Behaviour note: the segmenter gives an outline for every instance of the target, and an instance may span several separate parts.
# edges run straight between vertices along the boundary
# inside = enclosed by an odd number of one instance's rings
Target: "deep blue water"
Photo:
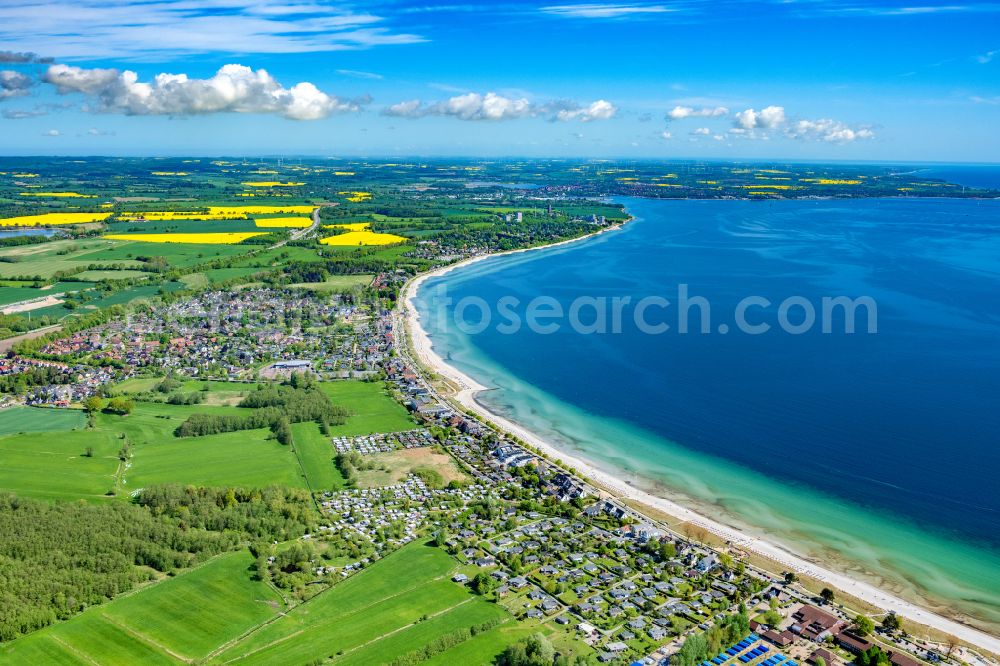
[[[927,178],[933,178],[971,187],[1000,190],[1000,165],[942,165],[917,169],[916,175]]]
[[[712,455],[784,483],[798,484],[941,533],[1000,549],[1000,263],[1000,201],[885,199],[830,201],[656,201],[631,199],[623,201],[638,220],[619,231],[574,246],[493,260],[447,277],[449,297],[480,296],[491,304],[508,295],[526,302],[539,295],[551,296],[566,307],[578,297],[663,295],[676,303],[679,283],[711,304],[711,333],[677,333],[677,309],[652,309],[673,328],[660,336],[639,331],[626,308],[621,334],[579,334],[565,326],[555,334],[537,334],[524,327],[514,335],[497,332],[495,323],[468,339],[480,354],[545,392],[596,416],[621,419],[695,451]],[[867,334],[863,315],[856,334],[843,334],[843,318],[833,317],[833,334],[824,334],[818,325],[800,336],[778,331],[777,305],[789,296],[802,296],[820,310],[822,296],[872,297],[877,304],[877,333]],[[738,332],[732,316],[737,303],[746,296],[765,296],[774,306],[751,309],[747,319],[774,327],[768,334],[750,335]],[[478,309],[469,308],[464,318],[478,322]],[[717,332],[720,322],[731,327],[727,335]]]

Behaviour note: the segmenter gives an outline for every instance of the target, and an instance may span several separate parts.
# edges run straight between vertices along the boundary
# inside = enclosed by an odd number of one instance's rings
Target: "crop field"
[[[88,302],[88,306],[94,308],[101,308],[119,304],[123,304],[144,299],[148,299],[158,295],[161,291],[167,293],[178,290],[184,287],[183,283],[175,281],[158,284],[132,287],[111,293],[103,297]]]
[[[143,221],[134,221],[126,220],[110,222],[105,225],[109,233],[121,234],[128,233],[163,233],[167,232],[178,233],[223,232],[251,232],[256,229],[253,221],[245,218],[237,219],[231,219],[227,216],[222,216],[222,219],[205,220],[199,219],[186,220],[173,218],[167,219],[155,219]]]
[[[256,267],[273,267],[285,262],[295,261],[306,262],[317,262],[321,260],[316,250],[312,248],[287,245],[279,248],[268,249],[241,260],[239,263]]]
[[[137,279],[147,278],[151,276],[147,272],[125,269],[123,270],[90,270],[79,273],[74,276],[86,281],[93,282],[99,282],[104,280]]]
[[[300,423],[292,425],[295,451],[310,488],[314,492],[322,492],[328,490],[338,490],[344,487],[344,478],[333,462],[334,450],[328,437],[321,434],[318,425],[314,423]]]
[[[295,487],[305,487],[294,455],[289,447],[279,444],[267,429],[242,431],[201,437],[179,438],[174,436],[173,430],[192,413],[223,414],[238,414],[236,407],[206,405],[180,406],[155,403],[137,402],[133,413],[127,416],[99,415],[97,432],[102,432],[114,437],[123,432],[134,447],[131,464],[123,478],[123,488],[126,492],[149,485],[164,483],[177,483],[210,486],[234,486],[257,487],[279,484]]]
[[[41,289],[28,286],[0,286],[0,306],[27,300],[31,300],[45,297],[60,292],[50,289]]]
[[[205,233],[149,233],[127,234],[107,234],[104,238],[115,240],[120,240],[150,243],[172,243],[208,245],[217,244],[237,244],[249,238],[260,235],[264,232],[207,232]]]
[[[133,268],[141,265],[130,257],[111,258],[103,259],[96,255],[111,245],[108,241],[93,240],[76,242],[66,240],[34,245],[0,248],[0,257],[6,257],[5,261],[0,263],[0,278],[6,278],[22,276],[37,276],[43,279],[48,279],[58,272],[86,269],[92,264],[114,264],[116,268]]]
[[[308,217],[274,217],[270,218],[255,218],[255,226],[262,228],[306,228],[312,225],[312,219]]]
[[[75,212],[73,213],[48,213],[33,215],[0,218],[0,227],[16,226],[23,227],[46,226],[53,226],[88,223],[102,221],[110,217],[111,213],[107,212],[93,213]]]
[[[278,443],[267,429],[261,429],[219,434],[202,437],[176,438],[156,443],[136,443],[131,469],[125,475],[125,487],[132,490],[154,484],[175,483],[203,486],[224,486],[263,487],[275,484],[306,488],[294,455],[289,447]]]
[[[373,275],[355,274],[350,275],[337,275],[331,276],[322,282],[298,283],[290,285],[292,287],[306,289],[317,292],[337,292],[348,291],[354,287],[367,285],[371,283],[374,277]]]
[[[393,234],[376,233],[369,230],[361,231],[349,231],[345,233],[320,239],[321,244],[333,246],[359,246],[386,245],[405,242],[410,239]]]
[[[161,243],[154,245],[142,242],[105,241],[101,248],[85,256],[86,260],[120,263],[141,256],[153,256],[162,257],[173,267],[182,268],[210,261],[217,258],[225,258],[249,252],[254,248],[250,246],[209,244],[210,245]]]
[[[82,412],[78,410],[24,407],[14,407],[0,410],[0,436],[17,433],[69,430],[83,427],[85,423],[85,418]]]
[[[415,423],[405,408],[386,393],[381,383],[377,382],[349,381],[321,382],[320,387],[327,393],[334,404],[344,406],[352,412],[345,425],[330,426],[331,436],[352,436],[405,431],[415,428]]]
[[[305,214],[312,213],[315,207],[311,205],[290,205],[267,205],[245,206],[215,206],[209,207],[209,212],[213,214],[226,215],[264,215],[284,213]]]
[[[415,541],[356,575],[294,608],[282,617],[256,631],[218,655],[219,663],[302,663],[332,657],[335,663],[365,664],[390,662],[396,657],[420,648],[444,633],[492,620],[509,617],[503,609],[471,595],[465,588],[450,581],[447,576],[456,564],[445,552]]]
[[[216,649],[275,616],[284,608],[279,596],[265,583],[253,580],[249,570],[253,558],[246,550],[218,556],[199,567],[88,611],[64,623],[55,625],[0,648],[0,663],[23,664],[29,663],[174,664],[204,659]]]
[[[51,432],[31,432],[0,437],[0,488],[25,496],[47,499],[99,498],[115,487],[115,475],[119,465],[117,454],[122,444],[113,433],[78,430],[64,431],[54,436]],[[92,450],[92,456],[85,455],[89,446]]]

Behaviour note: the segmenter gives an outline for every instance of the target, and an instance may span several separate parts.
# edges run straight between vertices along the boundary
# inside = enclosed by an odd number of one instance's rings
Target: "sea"
[[[414,299],[422,323],[440,357],[489,388],[476,396],[483,405],[526,427],[555,445],[636,485],[995,634],[1000,626],[1000,200],[892,199],[745,201],[618,199],[635,218],[623,228],[564,246],[489,258],[424,282]]]

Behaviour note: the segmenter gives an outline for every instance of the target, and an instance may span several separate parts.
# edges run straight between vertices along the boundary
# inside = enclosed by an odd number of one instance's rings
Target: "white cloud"
[[[973,96],[969,99],[977,104],[1000,105],[1000,96],[991,97]]]
[[[620,18],[625,17],[667,13],[675,10],[663,5],[625,4],[610,4],[587,3],[583,4],[545,6],[540,9],[544,13],[563,17],[582,18]]]
[[[50,137],[57,137],[61,136],[60,130],[56,129],[50,129],[43,133],[43,136]]]
[[[570,101],[561,101],[538,104],[532,102],[526,97],[512,97],[489,92],[484,95],[477,93],[467,93],[455,96],[443,101],[427,104],[418,99],[409,100],[388,106],[383,111],[385,115],[409,118],[418,118],[428,116],[446,116],[471,121],[487,120],[494,121],[543,116],[555,121],[566,121],[577,120],[581,122],[611,119],[617,112],[617,108],[605,99],[583,105]]]
[[[34,80],[29,76],[17,71],[11,70],[0,70],[0,101],[16,97],[26,96],[31,88],[34,84]]]
[[[704,127],[694,129],[691,133],[693,135],[702,135],[706,136],[711,133],[709,128]]]
[[[597,120],[606,120],[615,116],[618,110],[616,106],[609,102],[602,99],[580,108],[559,110],[556,114],[556,119],[562,121],[579,120],[583,122],[587,122]]]
[[[723,106],[696,108],[678,105],[667,113],[667,118],[671,120],[681,120],[686,118],[699,117],[718,117],[728,115],[729,109]]]
[[[60,94],[81,93],[93,99],[95,111],[133,115],[196,115],[224,112],[251,113],[271,113],[295,120],[316,120],[338,112],[357,111],[367,100],[342,100],[324,93],[308,82],[302,82],[286,89],[264,69],[255,70],[238,64],[225,65],[210,79],[190,79],[184,74],[159,74],[149,83],[139,81],[135,72],[112,69],[86,69],[57,63],[49,67],[42,80],[55,86]]]
[[[834,143],[848,143],[858,140],[870,139],[874,137],[874,132],[869,128],[863,127],[853,128],[842,122],[830,119],[822,119],[818,120],[800,120],[794,123],[785,132],[791,138],[797,139],[818,140]]]
[[[1000,53],[1000,50],[991,50],[975,57],[976,61],[981,64],[987,64],[991,62],[994,58],[997,53]]]
[[[373,46],[422,42],[424,37],[396,31],[388,19],[337,3],[309,2],[290,4],[276,0],[160,0],[136,3],[132,0],[4,0],[0,5],[0,43],[11,49],[36,51],[60,58],[143,57],[149,54],[236,53],[305,53],[367,48]]]
[[[668,131],[664,131],[660,133],[660,137],[665,140],[669,140],[673,138],[672,132]]]
[[[337,73],[349,77],[370,80],[380,80],[384,78],[381,74],[363,71],[344,69],[337,69]]]
[[[749,108],[741,112],[735,113],[735,127],[746,130],[763,129],[767,130],[774,129],[785,123],[786,120],[784,108],[779,106],[772,105],[764,108],[759,112],[752,108]]]

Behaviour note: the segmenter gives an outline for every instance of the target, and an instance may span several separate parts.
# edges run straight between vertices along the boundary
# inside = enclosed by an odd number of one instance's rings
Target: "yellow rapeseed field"
[[[110,217],[111,212],[101,213],[49,213],[0,219],[0,226],[30,226],[53,225],[76,224],[102,221]]]
[[[362,231],[352,231],[342,234],[325,238],[319,241],[323,244],[333,246],[352,246],[375,245],[385,245],[407,241],[407,238],[393,234],[377,233],[367,230]]]
[[[347,197],[347,201],[357,203],[369,201],[372,199],[371,193],[359,191],[342,191],[337,194]]]
[[[187,176],[191,174],[188,172],[181,172],[159,171],[153,171],[150,175],[159,176]]]
[[[258,215],[284,213],[311,213],[314,207],[309,205],[296,205],[278,206],[258,205],[256,206],[231,206],[209,207],[209,213],[214,214],[235,216]]]
[[[862,181],[857,179],[831,179],[820,178],[816,179],[802,179],[806,182],[810,182],[822,185],[854,185],[861,184]]]
[[[236,218],[245,218],[245,215],[235,215],[216,213],[211,213],[192,211],[148,211],[146,212],[123,212],[119,214],[119,219],[127,221],[134,220],[141,218],[152,221],[193,220],[224,220]]]
[[[312,223],[312,219],[308,217],[277,217],[275,218],[259,218],[255,219],[255,226],[262,228],[275,228],[273,227],[287,228],[291,227],[298,228],[304,228],[309,227]]]
[[[305,185],[305,182],[289,182],[267,181],[249,181],[240,183],[247,187],[296,187]]]
[[[97,195],[90,195],[73,192],[21,192],[19,196],[38,197],[65,198],[96,198]]]
[[[266,232],[216,232],[212,233],[160,233],[138,234],[109,234],[102,237],[107,239],[159,243],[204,244],[237,244],[251,237],[261,235]]]

